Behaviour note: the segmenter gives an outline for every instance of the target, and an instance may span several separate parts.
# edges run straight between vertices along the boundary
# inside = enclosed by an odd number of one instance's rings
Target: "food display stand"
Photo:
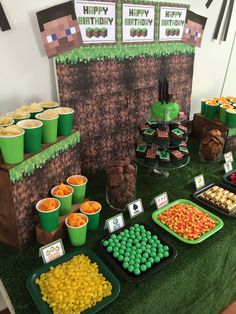
[[[14,165],[8,165],[0,161],[0,187],[1,191],[0,208],[0,242],[7,244],[19,249],[26,248],[35,237],[35,229],[36,217],[35,204],[41,198],[46,197],[51,187],[57,182],[61,182],[67,177],[73,173],[80,173],[80,164],[79,151],[80,133],[77,131],[67,137],[58,137],[57,143],[51,144],[43,144],[41,153],[35,154],[25,154],[25,159],[22,163]]]

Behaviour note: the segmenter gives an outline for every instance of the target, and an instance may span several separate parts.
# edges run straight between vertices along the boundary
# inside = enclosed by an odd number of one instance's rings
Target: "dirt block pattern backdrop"
[[[190,103],[192,82],[194,55],[173,55],[165,57],[140,57],[118,61],[119,60],[101,61],[91,61],[86,63],[80,62],[76,64],[66,64],[56,63],[57,71],[60,100],[61,105],[75,108],[75,128],[79,129],[81,133],[81,164],[83,173],[92,173],[104,168],[109,161],[124,156],[134,157],[134,137],[138,131],[138,126],[146,113],[150,111],[151,104],[158,99],[158,79],[165,77],[169,80],[169,93],[175,96],[181,108],[188,116],[190,111]]]
[[[17,226],[17,231],[18,235],[11,235],[14,236],[18,236],[19,246],[20,249],[27,247],[32,240],[32,236],[35,232],[36,214],[35,205],[37,201],[48,196],[48,193],[52,187],[66,180],[66,178],[73,174],[82,172],[80,170],[79,143],[76,146],[62,153],[58,156],[46,162],[46,164],[39,168],[32,174],[13,184],[12,185],[12,189],[13,199],[15,206]]]

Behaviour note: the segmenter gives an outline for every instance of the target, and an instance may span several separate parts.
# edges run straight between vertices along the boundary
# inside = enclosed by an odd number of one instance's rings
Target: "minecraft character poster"
[[[186,16],[186,17],[183,34],[182,41],[184,43],[198,47],[201,47],[201,43],[207,18],[197,14],[189,10],[188,9]]]
[[[79,27],[74,9],[74,4],[72,0],[68,2],[54,6],[36,13],[37,15],[38,22],[41,33],[44,46],[48,57],[50,58],[76,48],[83,45],[83,43]]]
[[[88,1],[75,0],[75,10],[82,37],[84,44],[116,44],[116,2]]]

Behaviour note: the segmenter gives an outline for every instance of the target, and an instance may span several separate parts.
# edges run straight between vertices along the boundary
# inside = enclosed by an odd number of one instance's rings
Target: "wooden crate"
[[[51,145],[47,144],[42,144],[42,151],[37,154],[26,154],[23,162],[16,165],[5,165],[0,157],[0,189],[1,193],[0,200],[0,242],[10,245],[21,250],[28,246],[35,237],[36,214],[35,205],[38,200],[48,196],[48,192],[54,186],[62,182],[71,175],[76,174],[80,174],[80,157],[79,132],[74,132],[70,137],[59,137],[57,142]]]

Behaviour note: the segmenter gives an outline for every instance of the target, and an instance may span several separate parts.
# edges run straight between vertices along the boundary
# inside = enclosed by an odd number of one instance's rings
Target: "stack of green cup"
[[[23,120],[17,123],[17,127],[18,126],[25,130],[24,139],[24,149],[26,153],[37,153],[41,151],[42,130],[43,125],[42,121],[30,119],[26,120]]]
[[[42,101],[44,102],[40,102],[40,104],[44,110],[58,108],[60,105],[57,103],[53,101]]]
[[[51,232],[57,228],[59,223],[59,213],[60,201],[56,200],[57,204],[58,202],[58,206],[54,209],[49,211],[45,211],[41,209],[43,204],[46,200],[54,200],[56,199],[50,198],[45,198],[37,202],[36,207],[37,210],[39,215],[40,223],[42,229],[47,232]]]
[[[71,189],[71,193],[67,195],[57,195],[56,192],[59,188],[60,187],[59,185],[52,188],[51,193],[53,197],[60,201],[61,204],[59,210],[59,214],[62,215],[66,215],[70,213],[71,213],[72,205],[72,198],[74,191],[74,189],[70,186],[69,188]]]
[[[57,141],[57,137],[58,119],[58,115],[55,111],[54,113],[50,112],[50,114],[47,110],[42,113],[37,114],[35,117],[43,122],[42,137],[42,142],[45,143],[53,143]]]
[[[70,226],[68,223],[69,216],[66,218],[65,223],[67,227],[68,232],[71,243],[74,246],[79,246],[83,245],[86,241],[87,227],[88,222],[88,218],[86,215],[78,213],[77,215],[81,215],[81,217],[87,222],[81,226],[75,227]]]
[[[6,127],[11,125],[14,124],[14,120],[10,117],[6,116],[2,116],[1,118],[0,116],[0,127]]]
[[[67,107],[60,107],[56,109],[55,109],[59,115],[58,126],[58,135],[61,136],[68,136],[72,134],[73,121],[73,117],[74,109]]]
[[[7,116],[12,117],[10,118],[14,119],[14,123],[16,123],[23,120],[31,118],[30,117],[30,113],[29,113],[25,111],[25,113],[24,111],[25,115],[23,115],[23,112],[11,112],[7,113]]]

